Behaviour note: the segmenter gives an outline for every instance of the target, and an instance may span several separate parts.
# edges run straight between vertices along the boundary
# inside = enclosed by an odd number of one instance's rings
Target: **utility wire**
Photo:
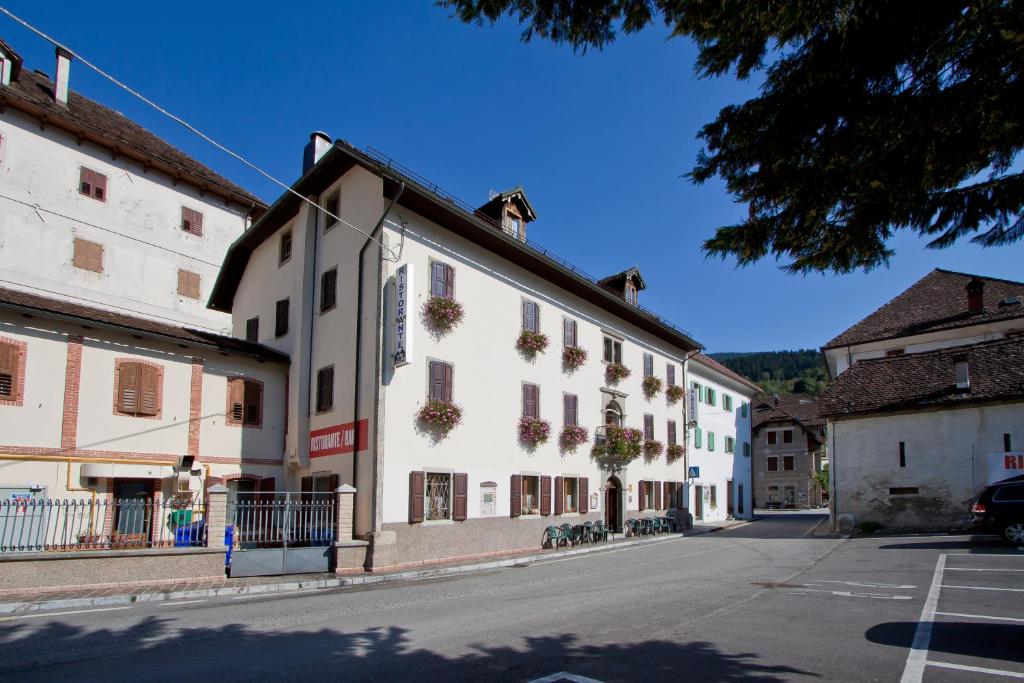
[[[167,110],[91,62],[76,52],[4,7],[0,5],[0,12],[51,44],[67,52],[100,75],[205,141],[245,165],[276,185],[346,226],[370,239],[391,255],[392,259],[397,260],[397,256],[380,241],[365,231],[355,226],[299,193],[286,184],[244,157],[221,144],[182,118]]]
[[[221,264],[207,261],[190,254],[182,252],[130,235],[49,209],[43,207],[37,203],[32,203],[12,197],[0,193],[0,198],[28,207],[35,211],[39,211],[49,214],[83,225],[107,232],[158,249],[202,263],[219,269]]]

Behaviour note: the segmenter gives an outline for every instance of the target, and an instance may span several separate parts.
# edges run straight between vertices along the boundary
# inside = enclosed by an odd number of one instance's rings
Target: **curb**
[[[726,527],[717,527],[665,537],[640,538],[618,542],[613,545],[588,548],[578,548],[467,565],[461,565],[376,575],[370,574],[294,582],[274,583],[206,589],[161,592],[157,591],[139,594],[0,603],[0,615],[10,615],[50,610],[126,606],[145,603],[158,603],[189,599],[282,593],[301,593],[365,585],[379,584],[476,573],[511,567],[525,567],[540,561],[593,553],[641,545],[664,543],[690,537],[710,534]]]

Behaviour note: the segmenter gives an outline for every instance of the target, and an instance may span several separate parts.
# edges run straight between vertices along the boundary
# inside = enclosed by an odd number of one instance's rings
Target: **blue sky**
[[[529,237],[598,278],[637,264],[649,285],[640,302],[689,331],[710,351],[746,351],[817,347],[936,267],[1024,280],[1023,245],[984,250],[966,243],[941,252],[924,249],[925,241],[906,233],[890,243],[898,251],[889,268],[848,275],[787,276],[772,260],[738,270],[733,260],[706,260],[699,246],[715,227],[736,221],[743,213],[717,181],[696,187],[682,177],[692,166],[700,146],[695,133],[725,105],[751,97],[756,86],[733,79],[698,80],[691,74],[696,49],[685,40],[668,40],[661,26],[621,39],[602,52],[574,55],[569,48],[540,41],[521,44],[516,23],[507,20],[494,27],[467,26],[428,2],[319,3],[311,6],[256,1],[176,4],[107,2],[84,9],[80,3],[12,0],[8,8],[288,183],[299,175],[302,148],[310,132],[318,129],[362,147],[373,146],[470,203],[485,202],[488,191],[522,183],[539,215]],[[72,67],[71,87],[124,113],[270,202],[279,194],[271,184],[109,84],[79,63]],[[53,48],[5,17],[0,17],[0,35],[23,55],[27,67],[53,74]]]

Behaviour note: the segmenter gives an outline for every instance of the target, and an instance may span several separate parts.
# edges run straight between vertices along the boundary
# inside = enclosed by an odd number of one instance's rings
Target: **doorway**
[[[621,532],[621,494],[622,488],[621,483],[617,477],[613,476],[606,481],[604,506],[605,514],[605,523],[608,529],[617,532]]]
[[[152,528],[153,511],[151,505],[154,492],[154,481],[149,479],[114,479],[112,488],[114,507],[112,518],[112,530],[111,547],[143,547],[147,545]]]
[[[694,517],[699,520],[703,520],[703,496],[704,488],[701,484],[694,487],[695,497]]]
[[[732,517],[735,513],[734,508],[734,503],[733,480],[726,480],[727,498],[727,515]]]

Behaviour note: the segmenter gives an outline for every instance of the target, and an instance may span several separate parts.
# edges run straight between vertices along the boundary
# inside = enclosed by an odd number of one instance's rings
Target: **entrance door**
[[[611,477],[606,481],[604,506],[605,514],[605,523],[608,529],[618,532],[621,528],[620,507],[620,501],[621,485],[619,481],[616,477]]]
[[[727,514],[731,516],[734,515],[734,504],[733,481],[728,479],[726,483],[727,489]]]
[[[694,487],[695,495],[695,508],[694,517],[699,520],[703,520],[703,496],[704,488],[701,484]]]
[[[152,512],[150,508],[150,500],[153,495],[153,480],[145,479],[115,479],[113,487],[114,505],[112,547],[126,547],[145,546],[151,527]]]

